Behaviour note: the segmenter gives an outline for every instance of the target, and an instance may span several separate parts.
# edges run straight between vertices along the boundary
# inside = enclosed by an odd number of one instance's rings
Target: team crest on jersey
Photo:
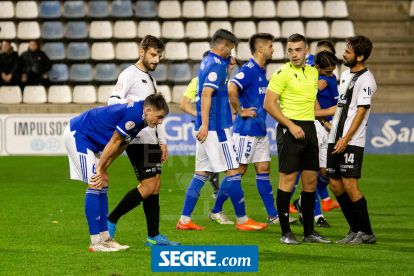
[[[243,79],[244,77],[244,73],[242,72],[239,73],[234,76],[238,79]]]
[[[208,75],[208,79],[212,82],[216,81],[217,79],[217,73],[213,72],[212,72]]]
[[[115,88],[115,92],[116,90],[118,92],[122,90],[123,86],[123,84],[122,83],[118,83]]]
[[[132,121],[128,121],[125,125],[125,129],[128,130],[130,130],[134,128],[135,127],[135,123]]]

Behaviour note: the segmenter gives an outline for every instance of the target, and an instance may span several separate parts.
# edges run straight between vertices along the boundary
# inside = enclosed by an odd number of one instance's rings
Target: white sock
[[[181,223],[186,224],[187,224],[191,221],[191,217],[187,216],[183,216],[183,214],[180,219],[181,221]]]
[[[323,215],[319,215],[314,217],[315,221],[316,223],[320,217],[325,217]]]
[[[110,239],[109,231],[103,231],[105,232],[100,232],[99,234],[101,238],[102,241],[108,241],[106,240]]]
[[[329,197],[322,199],[322,201],[326,201],[330,199],[330,197]]]
[[[101,238],[99,234],[95,235],[90,235],[91,241],[92,244],[96,244],[100,242]]]
[[[248,220],[248,218],[246,214],[245,216],[241,217],[237,217],[237,220],[238,224],[243,224],[247,222]]]

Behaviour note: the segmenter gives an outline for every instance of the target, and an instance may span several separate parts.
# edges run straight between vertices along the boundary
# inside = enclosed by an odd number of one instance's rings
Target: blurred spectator
[[[21,60],[22,72],[22,76],[21,80],[23,85],[37,85],[41,84],[47,86],[48,81],[48,77],[47,72],[52,68],[52,63],[43,51],[40,50],[39,44],[36,40],[29,41],[29,47],[28,51],[23,53],[20,58]]]
[[[2,41],[1,48],[2,52],[0,55],[0,86],[7,85],[18,85],[20,81],[19,59],[18,55],[13,49],[9,41]]]

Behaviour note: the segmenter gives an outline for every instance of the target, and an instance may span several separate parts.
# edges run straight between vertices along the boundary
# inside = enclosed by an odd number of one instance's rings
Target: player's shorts
[[[84,182],[88,184],[92,184],[89,179],[96,174],[96,167],[100,159],[101,155],[99,152],[95,153],[88,149],[80,150],[86,152],[78,152],[78,149],[74,135],[76,131],[70,131],[70,124],[65,129],[63,137],[64,143],[68,153],[70,169],[70,178],[75,180],[79,180]]]
[[[126,150],[127,154],[132,165],[134,169],[135,174],[139,182],[140,181],[154,177],[158,174],[161,174],[161,150],[159,144],[129,144]]]
[[[270,146],[269,141],[267,135],[262,137],[256,136],[241,135],[238,133],[233,133],[233,140],[235,144],[237,155],[237,159],[240,164],[246,164],[262,162],[271,162]]]
[[[278,124],[277,129],[277,135],[276,139],[278,151],[279,167],[279,172],[288,174],[304,170],[319,171],[319,154],[318,141],[314,121],[297,121],[293,120],[291,121],[302,128],[305,134],[305,140],[296,140],[294,136],[290,133],[289,129],[281,124]]]
[[[327,151],[329,138],[329,134],[325,129],[320,123],[320,122],[316,120],[315,122],[315,126],[317,134],[319,150],[319,164],[320,168],[326,168],[327,158]]]
[[[230,129],[228,128],[222,130],[212,131],[208,131],[208,136],[204,143],[199,142],[201,141],[196,140],[196,171],[211,172],[221,172],[226,171],[232,169],[237,169],[239,165],[236,158],[236,152],[234,144],[230,133]]]
[[[352,145],[348,145],[345,150],[345,151],[339,154],[332,154],[335,144],[331,143],[328,144],[327,159],[327,163],[326,176],[329,178],[340,179],[341,177],[350,178],[354,178],[358,179],[361,178],[361,170],[363,158],[364,148]]]

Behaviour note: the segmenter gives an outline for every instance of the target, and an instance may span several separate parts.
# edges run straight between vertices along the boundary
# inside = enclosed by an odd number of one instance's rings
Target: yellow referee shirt
[[[316,99],[318,88],[317,84],[318,78],[318,70],[307,65],[303,68],[297,68],[289,62],[280,69],[274,72],[267,88],[280,95],[279,99],[282,113],[289,119],[301,121],[315,121],[314,108],[314,103]]]
[[[196,77],[192,79],[188,86],[186,92],[185,90],[184,96],[189,98],[191,99],[195,98],[196,94],[196,89],[198,78],[199,77]]]

